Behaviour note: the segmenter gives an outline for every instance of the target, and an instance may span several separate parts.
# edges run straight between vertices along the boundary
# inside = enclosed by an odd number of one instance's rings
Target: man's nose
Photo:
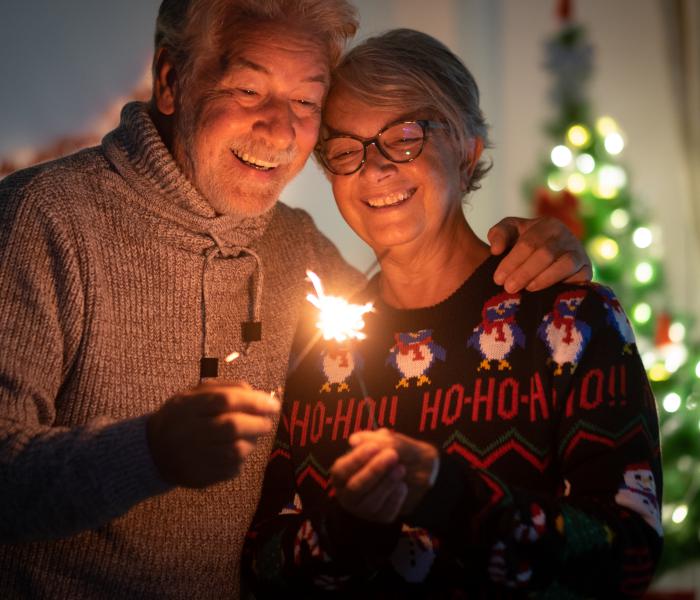
[[[296,132],[294,127],[296,118],[291,107],[288,102],[281,99],[271,98],[265,104],[262,108],[257,122],[255,128],[259,131],[265,134],[271,144],[280,149],[287,149],[295,140],[296,136]]]

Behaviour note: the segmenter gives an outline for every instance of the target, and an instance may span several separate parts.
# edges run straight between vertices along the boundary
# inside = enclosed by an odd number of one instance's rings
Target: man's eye
[[[313,113],[320,112],[321,109],[319,104],[311,100],[303,99],[294,100],[298,106],[304,111]]]

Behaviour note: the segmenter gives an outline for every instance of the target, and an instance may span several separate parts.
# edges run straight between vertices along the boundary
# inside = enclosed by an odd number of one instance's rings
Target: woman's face
[[[456,149],[444,130],[430,128],[421,155],[410,163],[394,163],[383,156],[373,144],[367,148],[367,161],[360,170],[350,175],[329,175],[338,208],[346,221],[356,233],[378,253],[393,247],[403,246],[418,253],[426,244],[438,242],[446,224],[452,219],[462,219],[459,159]],[[384,126],[401,120],[429,119],[431,115],[376,108],[364,102],[341,85],[331,90],[324,113],[324,122],[332,131],[367,139],[373,138]]]

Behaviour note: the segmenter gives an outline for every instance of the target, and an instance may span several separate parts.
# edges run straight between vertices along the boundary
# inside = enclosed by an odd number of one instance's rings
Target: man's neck
[[[422,244],[419,248],[411,244],[392,248],[381,260],[380,294],[383,300],[390,305],[399,308],[417,308],[431,306],[443,301],[458,289],[461,285],[490,254],[488,246],[479,239],[464,220],[457,219],[453,225],[445,227],[439,238],[429,245]]]
[[[171,154],[173,154],[173,117],[164,115],[161,113],[155,105],[155,103],[152,99],[148,105],[148,113],[165,146],[170,150]]]

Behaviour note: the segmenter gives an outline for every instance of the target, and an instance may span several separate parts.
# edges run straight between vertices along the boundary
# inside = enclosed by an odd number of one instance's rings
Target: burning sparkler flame
[[[363,339],[367,336],[361,331],[365,325],[363,315],[374,310],[373,303],[367,303],[363,305],[353,304],[341,297],[325,295],[320,278],[313,272],[307,269],[306,274],[313,285],[316,293],[307,295],[307,300],[319,310],[319,318],[317,325],[325,340],[334,339],[340,343],[349,339]]]

